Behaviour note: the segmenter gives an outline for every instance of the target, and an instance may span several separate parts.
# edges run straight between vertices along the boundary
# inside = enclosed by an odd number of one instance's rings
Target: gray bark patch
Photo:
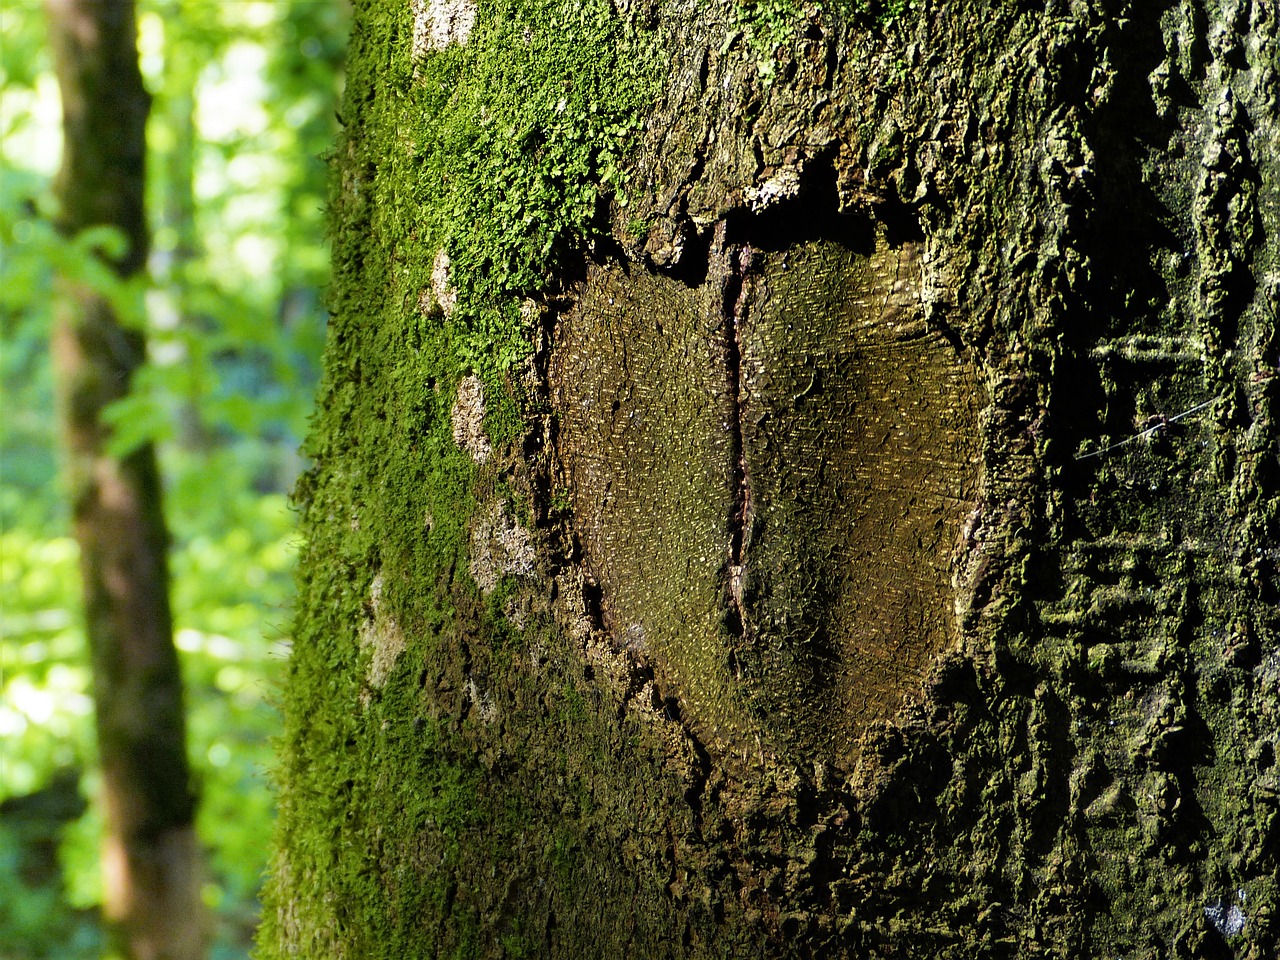
[[[478,376],[471,374],[460,380],[456,400],[451,412],[451,421],[454,441],[478,463],[483,463],[492,454],[492,447],[484,431],[485,403],[483,385]]]
[[[473,579],[484,593],[492,593],[503,575],[528,576],[535,572],[536,552],[530,532],[515,521],[501,503],[496,503],[480,514],[472,530],[469,569]]]
[[[413,19],[413,44],[412,53],[415,61],[431,51],[441,50],[452,44],[465,44],[468,40],[475,23],[477,8],[473,0],[410,0]]]
[[[360,629],[359,640],[361,648],[369,652],[369,659],[366,671],[366,681],[371,688],[378,689],[384,687],[405,647],[403,635],[397,620],[386,613],[382,603],[383,580],[379,574],[373,581],[370,589],[369,616]]]

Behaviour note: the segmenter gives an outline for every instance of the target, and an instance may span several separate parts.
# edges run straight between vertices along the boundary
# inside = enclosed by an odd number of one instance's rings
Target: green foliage
[[[268,701],[283,665],[294,552],[292,517],[282,495],[254,495],[243,452],[232,449],[196,461],[182,453],[165,459],[166,472],[180,480],[170,488],[170,515],[183,520],[175,525],[173,606],[187,689],[189,748],[202,796],[199,828],[210,853],[210,881],[205,893],[223,928],[224,944],[245,943],[255,912],[254,902],[271,829],[272,802],[264,773],[272,760],[269,739],[278,723]],[[6,744],[6,760],[0,773],[0,796],[23,796],[48,783],[61,769],[91,770],[94,759],[90,681],[77,605],[76,544],[68,537],[42,539],[39,532],[17,527],[0,537],[0,591],[4,592],[5,682],[0,724]],[[61,843],[69,902],[77,908],[92,907],[100,894],[97,854],[98,811],[92,808]],[[70,916],[52,906],[44,914],[52,939]],[[22,901],[13,877],[0,876],[4,900]],[[211,497],[207,477],[218,477],[223,497]],[[87,776],[81,788],[92,797],[97,780]],[[29,893],[42,903],[49,898],[47,887]]]
[[[148,133],[149,212],[154,234],[150,276],[122,284],[93,253],[120,244],[116,234],[96,228],[68,241],[54,231],[47,185],[59,135],[56,96],[39,4],[6,5],[0,16],[0,367],[4,393],[0,430],[0,727],[0,959],[98,957],[100,810],[27,822],[14,815],[69,781],[73,798],[96,796],[91,689],[80,611],[76,545],[69,535],[69,511],[58,478],[49,337],[54,271],[105,292],[126,322],[145,328],[152,360],[109,414],[115,452],[159,439],[172,540],[173,609],[187,692],[189,749],[202,798],[198,825],[210,865],[205,895],[217,921],[214,958],[244,957],[254,925],[274,806],[265,773],[278,720],[270,701],[288,649],[295,539],[285,493],[304,462],[296,450],[306,423],[327,317],[319,294],[329,272],[322,225],[327,172],[319,154],[333,141],[347,11],[344,0],[257,0],[229,5],[186,0],[140,0],[140,59],[155,101]]]
[[[5,939],[0,945],[0,956],[8,960],[59,960],[63,958],[97,958],[102,954],[102,938],[94,914],[89,911],[69,909],[56,885],[32,885],[28,878],[34,865],[38,870],[39,854],[31,851],[46,847],[50,838],[47,832],[37,826],[33,832],[31,823],[9,824],[13,817],[6,816],[0,827],[0,927]]]

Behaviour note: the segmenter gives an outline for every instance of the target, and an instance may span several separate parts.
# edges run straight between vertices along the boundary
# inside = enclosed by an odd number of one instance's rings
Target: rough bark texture
[[[261,956],[836,957],[1270,957],[1280,948],[1276,871],[1280,837],[1276,383],[1280,297],[1280,89],[1277,8],[1265,0],[1005,3],[925,0],[892,17],[798,12],[780,48],[763,47],[764,14],[708,3],[367,3],[358,8],[334,204],[335,308],[310,472],[298,490],[308,540],[286,708],[279,843],[261,942]],[[596,140],[577,93],[610,88],[619,101],[643,91],[624,167],[563,145]],[[570,203],[581,179],[614,185],[594,220],[555,234],[527,177]],[[486,139],[528,150],[509,176],[483,181]],[[615,52],[651,59],[653,71],[628,74]],[[511,244],[489,238],[499,212]],[[518,244],[550,236],[523,261]]]
[[[149,444],[120,459],[107,453],[109,430],[101,417],[106,406],[126,395],[132,375],[146,358],[141,332],[123,326],[107,298],[84,283],[60,278],[52,341],[76,537],[79,542],[107,832],[103,853],[105,912],[115,949],[136,960],[189,960],[203,955],[203,909],[200,897],[200,857],[194,830],[195,803],[187,764],[182,689],[168,603],[167,540],[155,454]],[[145,126],[149,103],[138,68],[133,3],[122,0],[45,0],[64,114],[64,154],[56,185],[62,229],[69,237],[88,227],[113,226],[123,233],[129,249],[111,265],[124,278],[145,268],[147,249],[144,198]]]

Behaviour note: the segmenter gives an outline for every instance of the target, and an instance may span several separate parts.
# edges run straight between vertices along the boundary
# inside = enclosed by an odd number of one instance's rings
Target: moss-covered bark
[[[367,0],[358,6],[334,197],[335,309],[310,471],[298,490],[307,539],[282,743],[280,832],[259,954],[364,957],[1273,956],[1278,948],[1280,651],[1275,610],[1280,187],[1276,9],[1263,1],[997,3],[938,0],[839,12],[603,0]]]

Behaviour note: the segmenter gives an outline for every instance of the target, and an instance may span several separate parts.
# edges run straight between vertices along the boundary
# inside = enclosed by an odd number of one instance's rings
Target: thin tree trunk
[[[146,358],[143,334],[124,325],[104,296],[80,282],[59,278],[53,347],[77,541],[80,546],[87,633],[91,651],[98,739],[107,830],[104,846],[105,914],[114,945],[134,960],[193,960],[203,954],[204,937],[200,889],[200,858],[194,830],[195,803],[186,756],[183,697],[168,600],[167,543],[155,451],[147,444],[120,459],[106,452],[110,432],[101,418],[105,407],[127,394],[131,378]],[[137,66],[135,10],[131,0],[45,0],[64,112],[64,155],[55,187],[61,207],[60,228],[69,236],[94,225],[118,227],[129,247],[112,265],[122,278],[144,270],[148,248],[144,208],[145,125],[150,103]]]

